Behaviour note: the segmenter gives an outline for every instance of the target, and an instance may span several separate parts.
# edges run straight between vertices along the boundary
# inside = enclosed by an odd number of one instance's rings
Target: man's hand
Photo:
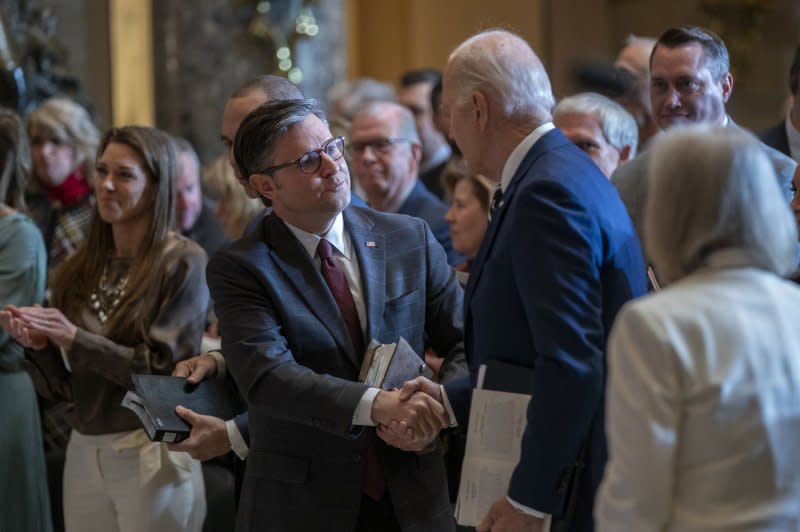
[[[424,377],[420,376],[406,382],[401,389],[400,399],[404,401],[409,399],[418,392],[421,392],[428,395],[440,403],[443,403],[440,385]]]
[[[430,397],[422,393],[416,394],[404,401],[400,398],[401,390],[379,392],[372,405],[372,419],[379,426],[378,431],[379,436],[389,444],[405,450],[420,451],[436,438],[441,428],[448,426],[449,420],[446,412],[442,405]]]
[[[225,421],[216,417],[197,414],[191,410],[181,406],[176,406],[176,413],[193,427],[189,437],[180,443],[168,444],[168,450],[178,452],[187,452],[192,458],[203,461],[211,459],[224,454],[230,450],[231,446],[226,427]]]
[[[540,532],[544,523],[544,519],[538,518],[519,511],[510,503],[506,497],[504,497],[494,503],[487,514],[476,528],[477,532]]]
[[[196,384],[205,379],[215,378],[217,371],[217,363],[215,358],[208,354],[203,354],[178,362],[171,376],[180,377],[185,377],[190,384]]]

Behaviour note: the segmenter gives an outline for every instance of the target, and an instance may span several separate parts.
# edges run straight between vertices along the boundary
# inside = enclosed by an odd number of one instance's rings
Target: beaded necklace
[[[89,306],[96,315],[101,325],[105,325],[112,312],[115,310],[124,296],[126,287],[129,277],[128,272],[115,283],[109,283],[108,279],[107,264],[103,270],[98,286],[90,293]]]

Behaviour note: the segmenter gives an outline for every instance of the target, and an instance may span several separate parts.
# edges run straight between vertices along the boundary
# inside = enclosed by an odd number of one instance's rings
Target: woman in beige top
[[[57,270],[52,283],[52,308],[10,306],[0,314],[0,325],[27,348],[31,374],[38,392],[48,398],[72,403],[66,418],[73,428],[67,450],[64,478],[64,513],[67,532],[200,531],[205,515],[205,499],[200,465],[183,453],[170,453],[163,444],[149,443],[136,417],[119,404],[131,384],[131,373],[169,374],[178,360],[198,352],[209,298],[204,278],[205,254],[196,244],[173,232],[176,155],[170,136],[156,129],[132,126],[111,130],[104,135],[98,151],[95,186],[97,198],[87,244]]]

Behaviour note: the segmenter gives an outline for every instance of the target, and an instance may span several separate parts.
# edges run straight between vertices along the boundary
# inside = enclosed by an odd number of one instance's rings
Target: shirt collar
[[[505,164],[503,170],[500,183],[501,189],[504,193],[518,169],[524,158],[537,141],[548,132],[556,127],[552,122],[546,122],[535,129],[526,137],[522,141],[512,152]]]
[[[345,238],[344,229],[343,216],[341,211],[336,217],[329,230],[321,236],[316,234],[307,232],[288,223],[284,222],[291,232],[299,241],[310,257],[315,258],[319,241],[323,238],[329,241],[336,250],[348,260],[351,260],[351,250],[348,239]]]

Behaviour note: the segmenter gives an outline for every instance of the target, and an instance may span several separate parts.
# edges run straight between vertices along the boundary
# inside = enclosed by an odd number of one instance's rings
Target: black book
[[[142,423],[143,427],[151,441],[180,442],[188,437],[192,427],[175,413],[176,406],[181,405],[199,414],[213,416],[227,421],[245,410],[240,397],[228,379],[217,379],[205,380],[196,385],[188,384],[185,378],[144,374],[132,374],[135,392],[128,392],[121,404],[135,413]]]

